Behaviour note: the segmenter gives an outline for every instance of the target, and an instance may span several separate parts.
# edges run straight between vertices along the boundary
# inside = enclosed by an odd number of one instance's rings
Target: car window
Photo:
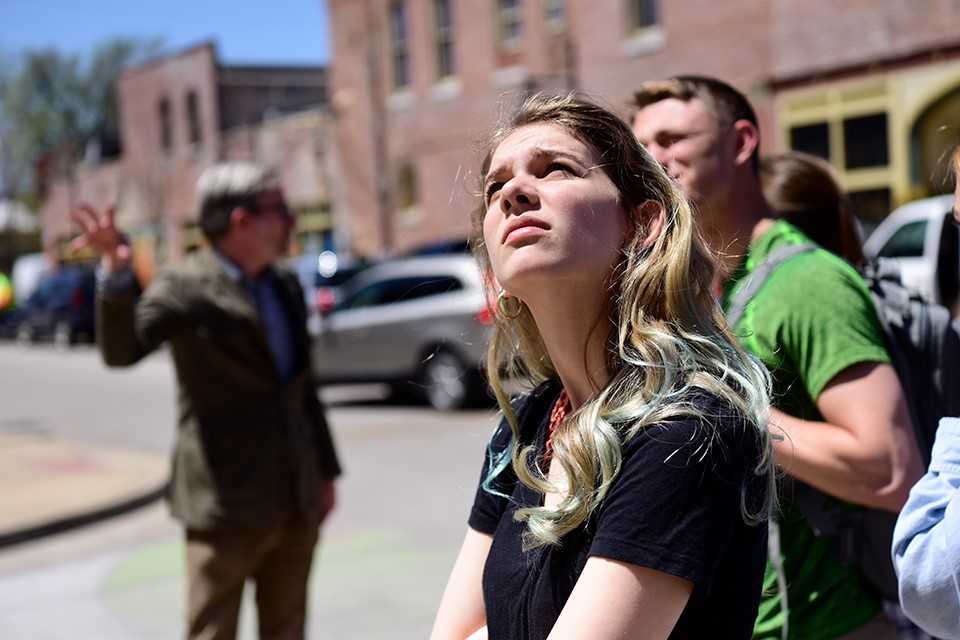
[[[923,257],[926,231],[928,222],[923,219],[906,224],[896,231],[878,253],[880,257],[896,258],[911,257]]]
[[[366,307],[381,304],[388,281],[379,281],[368,285],[347,296],[343,303],[338,307],[341,309],[353,309]]]
[[[406,301],[424,298],[454,291],[463,288],[462,283],[456,278],[448,276],[426,276],[414,278],[406,278],[399,296],[396,301]]]
[[[347,297],[338,309],[352,309],[389,304],[414,300],[458,290],[463,288],[462,283],[456,277],[437,275],[393,278],[372,283],[358,290]]]
[[[360,265],[338,269],[335,273],[329,276],[324,276],[317,272],[314,276],[314,285],[317,287],[334,287],[346,285],[350,279],[364,270],[369,265],[361,264]]]

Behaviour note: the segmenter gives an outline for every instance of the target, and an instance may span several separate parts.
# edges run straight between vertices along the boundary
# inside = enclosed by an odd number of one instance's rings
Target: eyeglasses
[[[278,202],[262,203],[252,202],[248,208],[254,215],[260,215],[266,213],[270,213],[277,214],[292,220],[295,216],[295,212],[289,208],[285,202],[280,201]]]

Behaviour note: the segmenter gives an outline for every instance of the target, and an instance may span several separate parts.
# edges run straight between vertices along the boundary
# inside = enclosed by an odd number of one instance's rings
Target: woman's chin
[[[504,288],[519,297],[524,298],[524,292],[533,293],[557,286],[565,279],[561,277],[565,271],[562,264],[554,260],[550,260],[543,256],[524,256],[514,255],[500,269],[497,274],[497,280]]]

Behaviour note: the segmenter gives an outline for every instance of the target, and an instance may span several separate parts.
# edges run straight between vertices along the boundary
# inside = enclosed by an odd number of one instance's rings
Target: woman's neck
[[[562,292],[553,287],[542,295],[524,300],[534,317],[550,358],[569,397],[573,410],[578,408],[607,385],[612,376],[608,368],[608,341],[611,329],[608,317],[606,291],[604,287],[594,287],[591,292],[572,287]]]

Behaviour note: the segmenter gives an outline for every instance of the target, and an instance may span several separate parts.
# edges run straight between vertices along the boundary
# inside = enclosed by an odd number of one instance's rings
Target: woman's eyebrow
[[[545,157],[560,158],[568,159],[582,165],[584,164],[584,160],[577,155],[572,153],[557,149],[553,149],[548,147],[537,147],[532,150],[532,155],[537,158]]]
[[[587,163],[578,155],[565,151],[548,147],[537,146],[530,150],[530,155],[533,159],[538,160],[545,158],[562,158],[570,160],[582,166],[586,167]],[[494,168],[488,173],[483,185],[485,192],[488,185],[509,170],[504,164]]]

